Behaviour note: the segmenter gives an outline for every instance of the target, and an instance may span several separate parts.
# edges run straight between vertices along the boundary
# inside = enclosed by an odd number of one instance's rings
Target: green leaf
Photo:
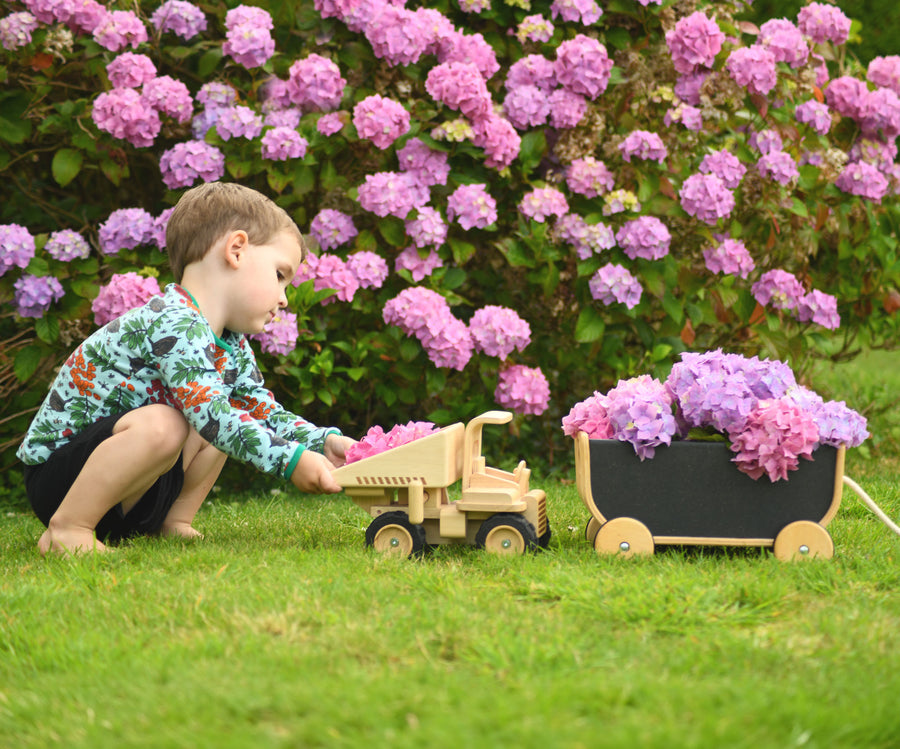
[[[662,301],[663,308],[676,324],[682,324],[684,320],[684,312],[681,301],[674,296],[669,289],[666,289]]]
[[[404,224],[401,220],[390,217],[386,217],[379,221],[377,225],[378,231],[387,243],[394,247],[403,247],[407,242],[407,237]]]
[[[476,249],[475,245],[461,240],[450,238],[448,242],[451,248],[454,260],[458,266],[464,265],[475,253]]]
[[[83,155],[80,151],[69,148],[63,148],[56,152],[51,163],[51,171],[54,178],[58,185],[64,187],[70,183],[78,174],[81,170],[83,162]]]
[[[216,46],[206,52],[200,59],[198,65],[198,76],[201,80],[205,80],[209,78],[216,67],[219,63],[223,56],[222,50],[220,46]]]
[[[31,378],[40,364],[42,356],[39,349],[34,346],[29,346],[19,351],[15,358],[13,366],[13,370],[16,377],[20,382],[24,382]]]
[[[593,307],[585,307],[579,315],[576,325],[575,336],[575,340],[580,343],[590,343],[599,340],[603,336],[605,329],[605,324],[602,318]]]
[[[39,338],[43,341],[49,344],[53,343],[58,339],[60,330],[58,318],[46,315],[44,317],[38,318],[35,322],[35,330]]]
[[[326,404],[326,405],[330,407],[333,405],[334,401],[333,395],[329,391],[324,389],[320,389],[317,393],[319,400]]]
[[[467,274],[463,270],[457,267],[449,267],[444,275],[442,287],[448,290],[453,290],[458,288],[466,282]]]
[[[808,217],[809,215],[807,207],[803,202],[798,199],[795,196],[792,200],[792,205],[788,207],[789,211],[799,216],[804,217]]]
[[[521,165],[522,169],[526,174],[530,172],[540,163],[547,148],[547,143],[543,131],[539,130],[531,130],[522,137],[518,159]]]

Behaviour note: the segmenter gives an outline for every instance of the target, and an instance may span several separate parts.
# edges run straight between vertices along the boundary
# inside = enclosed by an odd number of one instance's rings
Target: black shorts
[[[90,456],[100,443],[112,436],[114,426],[124,413],[100,419],[57,450],[42,464],[24,467],[25,488],[32,509],[46,527]],[[173,468],[159,478],[126,515],[119,502],[107,512],[95,528],[99,541],[114,541],[137,535],[151,535],[159,531],[166,516],[182,489],[184,481],[183,461],[179,459]]]

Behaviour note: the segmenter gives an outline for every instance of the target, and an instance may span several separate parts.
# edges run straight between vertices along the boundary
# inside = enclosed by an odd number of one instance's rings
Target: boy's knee
[[[156,404],[135,410],[122,419],[117,426],[121,425],[123,429],[135,430],[135,436],[139,436],[144,444],[160,456],[176,456],[180,454],[189,435],[190,428],[184,416],[175,408],[160,404]]]

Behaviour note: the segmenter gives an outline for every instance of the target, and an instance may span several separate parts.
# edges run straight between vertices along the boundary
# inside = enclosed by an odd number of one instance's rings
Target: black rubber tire
[[[408,533],[412,542],[411,550],[408,557],[420,556],[426,550],[426,532],[424,526],[412,524],[409,520],[407,514],[401,511],[391,511],[377,517],[371,522],[366,531],[365,538],[366,545],[371,547],[375,545],[375,538],[381,530],[391,525],[399,526]]]
[[[522,553],[540,548],[536,531],[533,525],[521,515],[510,513],[500,513],[485,520],[479,528],[475,537],[475,546],[484,550],[486,540],[493,530],[505,527],[511,529],[522,538],[523,546]]]

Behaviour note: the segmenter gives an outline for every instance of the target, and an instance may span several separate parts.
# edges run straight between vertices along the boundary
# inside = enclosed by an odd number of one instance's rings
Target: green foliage
[[[225,152],[226,176],[270,194],[305,229],[320,210],[333,207],[352,214],[360,234],[338,254],[377,251],[393,267],[395,255],[409,243],[402,220],[365,213],[355,200],[364,175],[397,168],[396,149],[414,135],[448,154],[451,171],[447,184],[433,187],[431,204],[445,212],[447,195],[460,184],[484,183],[499,205],[496,224],[467,231],[452,222],[447,242],[439,251],[445,266],[421,283],[445,296],[463,322],[488,303],[511,307],[532,326],[532,343],[505,363],[478,353],[463,371],[434,368],[420,344],[382,321],[383,304],[413,282],[407,272],[392,273],[382,288],[360,290],[351,303],[324,301],[308,282],[290,293],[301,331],[296,350],[285,357],[262,356],[267,381],[284,404],[318,423],[337,423],[350,435],[412,419],[458,422],[494,407],[498,373],[511,362],[539,367],[551,383],[551,405],[541,417],[518,417],[509,431],[509,451],[543,463],[546,471],[564,467],[572,460],[558,422],[574,403],[620,378],[646,372],[663,376],[682,350],[717,348],[784,358],[802,372],[814,357],[846,358],[857,352],[860,333],[875,348],[898,341],[897,290],[900,272],[896,238],[900,212],[893,196],[876,205],[835,189],[836,163],[803,167],[796,186],[784,187],[750,172],[738,191],[732,216],[711,227],[685,214],[677,190],[710,149],[728,149],[750,165],[757,158],[747,142],[751,131],[778,130],[796,161],[806,151],[849,150],[859,134],[851,122],[838,122],[826,139],[793,122],[793,105],[819,95],[808,72],[779,65],[779,83],[767,100],[747,95],[723,72],[724,50],[707,87],[702,132],[665,124],[676,76],[663,36],[685,9],[671,3],[644,8],[633,2],[605,3],[603,18],[590,28],[557,19],[551,41],[521,43],[507,33],[528,14],[550,15],[550,2],[535,0],[527,11],[520,4],[495,0],[490,11],[466,14],[452,2],[429,2],[468,34],[481,33],[495,52],[502,70],[487,82],[495,103],[503,102],[506,71],[523,54],[541,54],[553,61],[558,44],[583,32],[602,41],[615,61],[610,84],[573,130],[536,127],[522,133],[519,156],[506,170],[485,167],[483,150],[435,131],[457,117],[426,94],[425,79],[435,57],[395,68],[375,56],[367,39],[334,18],[322,19],[311,3],[276,2],[266,6],[275,19],[276,54],[261,68],[247,70],[222,53],[225,13],[235,2],[202,3],[210,29],[189,41],[158,33],[136,51],[151,55],[160,74],[183,80],[194,95],[205,81],[225,81],[237,89],[239,102],[261,112],[265,83],[272,75],[285,79],[292,63],[314,52],[337,61],[346,80],[343,112],[374,92],[401,102],[412,115],[411,133],[384,151],[359,138],[349,116],[341,134],[328,138],[316,130],[317,112],[306,112],[298,129],[309,145],[305,158],[281,162],[262,159],[259,139],[223,141],[213,128],[205,139]],[[0,56],[0,223],[24,225],[36,237],[37,255],[26,272],[61,279],[66,295],[38,321],[16,317],[12,298],[18,268],[0,279],[0,447],[14,448],[59,361],[92,329],[91,300],[114,273],[153,273],[162,284],[171,279],[162,251],[145,245],[110,257],[98,253],[97,227],[114,209],[139,206],[156,216],[176,202],[181,192],[166,190],[159,173],[161,153],[190,137],[190,126],[167,118],[152,147],[137,148],[98,129],[91,117],[93,101],[110,86],[105,67],[114,56],[83,33],[68,40],[59,25],[38,27],[30,44]],[[642,205],[640,212],[661,217],[673,236],[670,254],[661,261],[628,260],[619,247],[580,261],[551,224],[527,219],[517,209],[523,197],[535,187],[554,186],[566,191],[565,168],[585,155],[602,159],[616,176],[615,188],[629,191]],[[839,348],[823,346],[822,328],[758,306],[750,289],[760,272],[783,267],[812,288],[837,296],[845,336]],[[588,282],[605,262],[625,263],[644,288],[638,306],[602,305],[591,297]],[[708,273],[701,252],[721,232],[744,240],[756,260],[757,272],[748,280]],[[669,152],[665,163],[623,160],[618,145],[634,128],[659,132]],[[95,248],[90,258],[61,263],[42,251],[50,233],[67,227],[83,233]],[[605,201],[568,191],[571,212],[616,228],[637,213],[607,214]],[[731,4],[697,3],[729,35],[749,45],[753,33],[734,18]],[[823,46],[831,74],[864,76],[861,67],[841,50]],[[110,6],[137,9],[146,20],[159,3],[147,0]],[[12,463],[13,450],[3,449],[2,466]]]

